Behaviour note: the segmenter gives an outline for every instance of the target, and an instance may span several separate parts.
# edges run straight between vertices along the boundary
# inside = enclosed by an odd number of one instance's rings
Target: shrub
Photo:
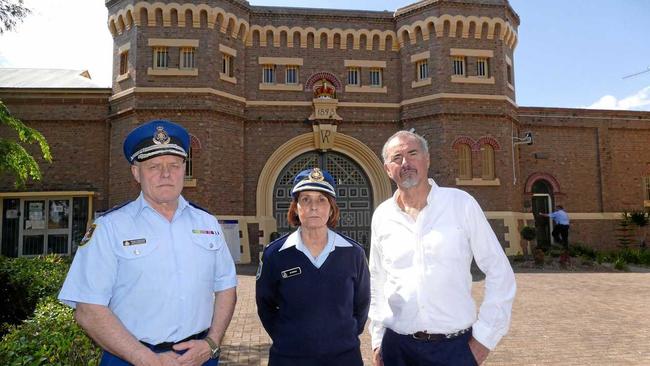
[[[9,330],[0,343],[0,364],[13,366],[24,365],[98,365],[101,355],[101,351],[74,321],[72,309],[58,302],[52,295],[39,302],[33,316],[17,326],[11,326]]]
[[[0,304],[0,323],[16,324],[31,315],[40,299],[57,294],[62,285],[69,267],[69,261],[60,256],[49,255],[44,257],[28,258],[8,258],[0,256],[0,293],[2,297]]]
[[[627,271],[628,269],[628,267],[626,261],[621,257],[617,257],[614,262],[614,268],[618,270],[622,270]]]
[[[530,226],[526,226],[521,229],[520,233],[523,239],[529,241],[533,241],[536,237],[536,229]]]

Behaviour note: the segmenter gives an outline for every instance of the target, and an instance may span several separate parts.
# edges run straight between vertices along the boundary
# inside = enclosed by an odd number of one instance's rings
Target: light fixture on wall
[[[533,143],[533,136],[532,132],[529,131],[524,133],[524,137],[513,136],[513,145],[518,145],[523,144],[532,145]]]

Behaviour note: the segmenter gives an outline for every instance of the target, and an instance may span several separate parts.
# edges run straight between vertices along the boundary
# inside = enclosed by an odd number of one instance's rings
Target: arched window
[[[495,180],[495,162],[494,149],[490,144],[485,144],[481,146],[482,162],[482,179],[487,180]]]
[[[459,144],[457,147],[458,154],[459,172],[459,179],[472,179],[472,155],[470,146],[466,144]]]

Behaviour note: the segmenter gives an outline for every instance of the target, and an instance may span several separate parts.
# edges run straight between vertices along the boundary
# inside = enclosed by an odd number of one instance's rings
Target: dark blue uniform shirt
[[[334,249],[319,269],[294,245],[286,245],[287,241],[297,241],[298,231],[274,241],[264,251],[256,285],[256,298],[258,313],[263,325],[273,341],[271,352],[290,357],[315,357],[342,353],[361,346],[358,336],[362,333],[367,317],[370,299],[369,273],[364,250],[359,244],[330,230],[328,235],[334,235],[335,244]]]

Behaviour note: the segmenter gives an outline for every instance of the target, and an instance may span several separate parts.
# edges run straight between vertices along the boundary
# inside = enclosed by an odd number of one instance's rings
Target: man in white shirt
[[[441,188],[427,176],[430,162],[427,141],[416,133],[400,131],[388,139],[382,152],[386,172],[398,187],[393,197],[382,203],[373,214],[370,259],[371,288],[370,327],[373,351],[373,366],[439,365],[480,365],[508,331],[516,288],[514,274],[501,246],[477,202],[466,192],[451,188]],[[470,270],[473,257],[486,276],[484,300],[478,313],[471,294],[472,278]]]

